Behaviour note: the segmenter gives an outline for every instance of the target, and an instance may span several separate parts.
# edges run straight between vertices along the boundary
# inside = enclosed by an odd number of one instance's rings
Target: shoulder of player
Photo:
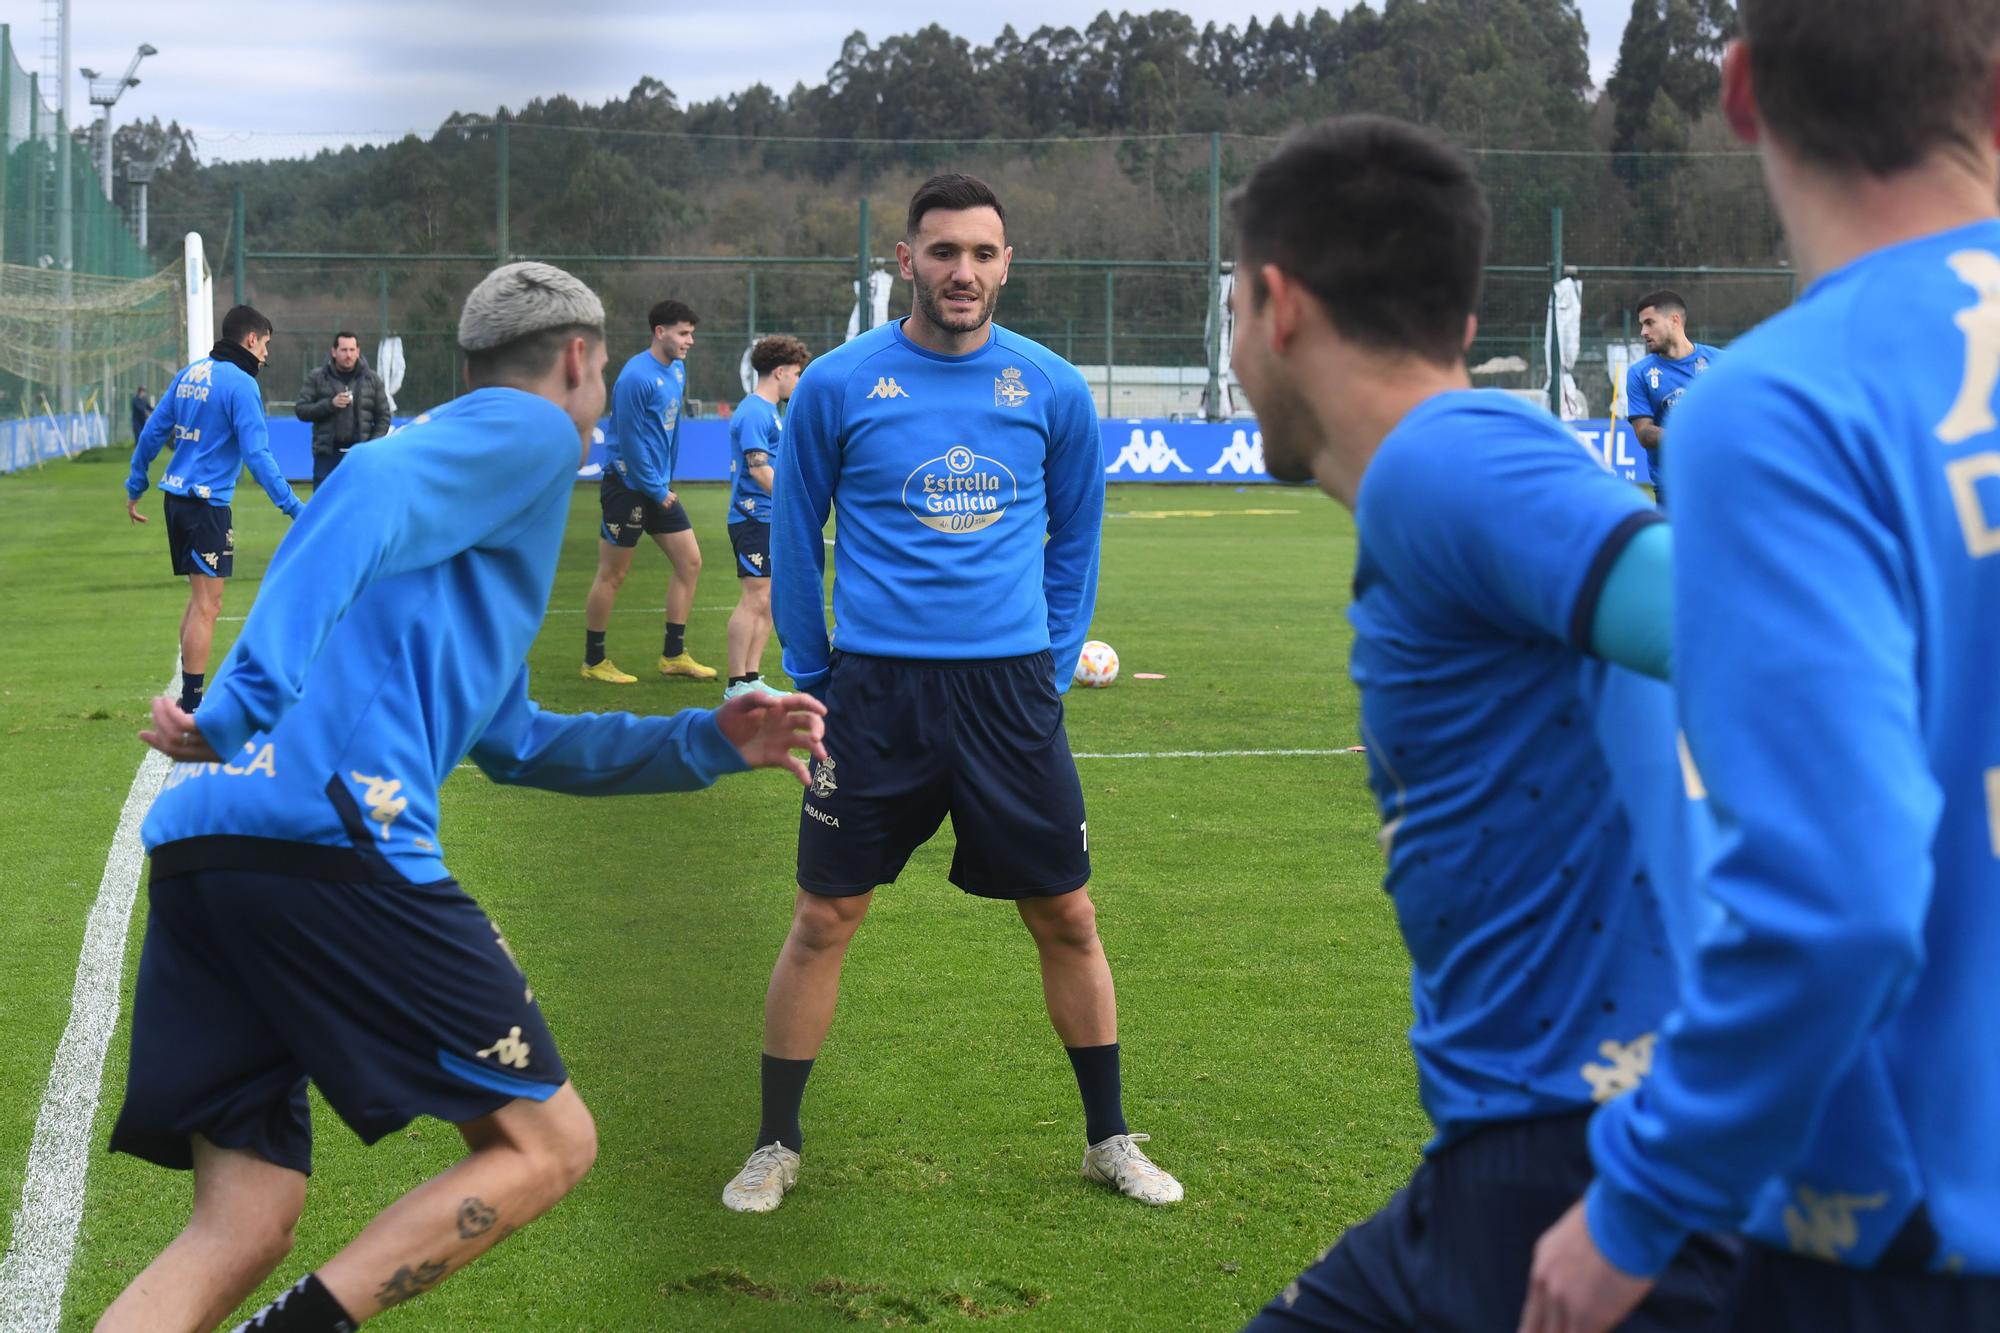
[[[1025,363],[1038,371],[1050,391],[1089,394],[1088,383],[1077,369],[1059,354],[1039,343],[996,323],[993,327],[994,343],[1011,357]]]
[[[419,416],[397,434],[401,449],[430,448],[451,451],[470,449],[484,456],[499,454],[514,457],[546,458],[552,465],[559,463],[573,469],[579,453],[575,425],[560,406],[538,395],[514,388],[494,387],[477,390]]]
[[[838,400],[865,368],[891,356],[900,346],[895,336],[893,323],[873,329],[813,358],[801,374],[799,388],[831,393]]]
[[[1495,484],[1502,484],[1515,459],[1542,458],[1558,465],[1572,463],[1582,470],[1602,471],[1567,426],[1546,412],[1495,390],[1472,390],[1443,395],[1420,406],[1384,438],[1366,470],[1356,508],[1377,502],[1400,506],[1405,497],[1439,499],[1461,491],[1490,505]]]

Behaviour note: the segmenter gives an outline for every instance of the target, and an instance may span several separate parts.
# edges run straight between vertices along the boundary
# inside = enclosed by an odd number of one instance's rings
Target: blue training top
[[[731,450],[731,486],[728,522],[734,524],[750,519],[769,523],[772,507],[772,495],[750,476],[745,461],[745,454],[760,450],[770,455],[774,470],[783,431],[783,423],[774,405],[754,392],[745,397],[730,419],[729,430]]]
[[[1656,354],[1649,355],[1632,364],[1626,374],[1627,418],[1651,418],[1663,426],[1670,411],[1680,400],[1696,377],[1706,374],[1722,354],[1717,348],[1703,344],[1693,344],[1690,353],[1684,358],[1672,359]]]
[[[838,509],[831,647],[858,653],[931,660],[973,660],[1052,652],[1057,690],[1067,691],[1093,612],[1104,493],[1102,450],[1093,397],[1079,373],[1053,352],[996,324],[985,346],[961,357],[944,356],[916,346],[895,322],[859,336],[808,365],[790,402],[786,448],[777,456],[772,538],[773,608],[786,670],[802,689],[816,686],[828,671],[823,532],[831,509]]]
[[[266,417],[255,378],[226,361],[203,357],[180,371],[148,419],[135,445],[126,491],[134,502],[148,490],[150,464],[170,438],[174,445],[171,466],[159,485],[163,492],[201,500],[219,508],[231,505],[236,482],[246,465],[275,505],[289,517],[296,517],[302,507],[270,450]]]
[[[672,483],[678,440],[678,426],[686,375],[684,360],[676,359],[662,365],[649,348],[630,358],[616,378],[612,394],[612,432],[606,443],[607,464],[627,487],[663,504]]]
[[[1636,1275],[1659,1271],[1689,1231],[1731,1228],[1799,1253],[1847,1264],[2000,1274],[2000,1047],[1991,1032],[2000,1001],[2000,731],[1991,654],[2000,620],[2000,432],[1993,395],[2000,372],[2000,222],[1987,222],[1880,250],[1818,280],[1794,306],[1740,341],[1677,415],[1676,582],[1693,595],[1676,609],[1675,654],[1683,727],[1718,821],[1718,850],[1703,885],[1720,909],[1643,1091],[1599,1115],[1591,1135],[1599,1176],[1588,1197],[1591,1232],[1609,1261]]]
[[[578,432],[566,413],[546,399],[510,388],[484,388],[421,418],[395,437],[395,448],[356,447],[281,544],[250,615],[198,712],[200,729],[226,764],[176,764],[142,828],[146,849],[217,834],[326,845],[360,857],[373,876],[427,883],[447,876],[438,841],[438,789],[467,753],[495,781],[589,794],[689,790],[747,767],[706,710],[684,710],[670,717],[544,714],[529,698],[525,660],[546,612],[579,460]]]
[[[1615,669],[1589,656],[1593,617],[1603,582],[1634,536],[1661,517],[1637,490],[1609,475],[1553,416],[1491,391],[1444,392],[1414,409],[1381,444],[1360,484],[1356,507],[1359,547],[1349,618],[1355,631],[1351,662],[1388,863],[1386,882],[1412,962],[1413,1044],[1423,1103],[1436,1129],[1432,1151],[1483,1123],[1578,1111],[1633,1087],[1675,991],[1674,959],[1627,810],[1598,737],[1600,729],[1651,735],[1670,748],[1669,695],[1653,681],[1610,690]],[[1617,708],[1650,709],[1657,719],[1603,717]]]

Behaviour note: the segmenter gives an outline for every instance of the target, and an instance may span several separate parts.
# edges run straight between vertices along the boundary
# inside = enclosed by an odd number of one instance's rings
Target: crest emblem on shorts
[[[1006,367],[994,381],[994,400],[997,405],[1013,408],[1021,407],[1032,394],[1022,382],[1022,372],[1016,367]]]
[[[814,795],[823,798],[830,795],[839,788],[835,776],[835,760],[830,756],[825,759],[816,761],[813,769],[812,791]]]
[[[638,526],[642,524],[644,515],[642,507],[634,506],[630,511],[627,522],[630,526]]]

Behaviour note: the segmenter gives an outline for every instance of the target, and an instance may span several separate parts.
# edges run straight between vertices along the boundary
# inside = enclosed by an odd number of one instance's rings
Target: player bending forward
[[[456,1123],[470,1151],[457,1165],[411,1191],[244,1327],[333,1333],[428,1289],[555,1204],[589,1169],[597,1149],[592,1118],[568,1081],[548,1027],[496,927],[448,874],[437,841],[438,785],[468,753],[493,780],[591,794],[690,790],[750,766],[807,771],[792,746],[821,755],[821,706],[804,696],[753,696],[668,717],[543,714],[530,699],[524,659],[544,616],[582,449],[604,404],[603,306],[589,288],[561,269],[528,262],[496,269],[468,297],[458,329],[472,392],[410,427],[392,451],[356,450],[290,534],[198,720],[160,698],[146,741],[177,761],[142,830],[152,861],[150,914],[135,994],[128,1087],[111,1148],[195,1173],[194,1211],[185,1229],[107,1310],[100,1330],[201,1330],[216,1326],[286,1257],[304,1201],[311,1152],[306,1081],[370,1144],[424,1114]]]

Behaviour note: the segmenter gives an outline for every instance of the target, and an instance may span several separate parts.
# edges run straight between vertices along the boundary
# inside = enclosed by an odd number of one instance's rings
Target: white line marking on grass
[[[136,772],[121,814],[95,902],[88,917],[74,984],[70,1017],[58,1045],[33,1134],[9,1249],[0,1263],[0,1332],[25,1333],[57,1328],[83,1210],[90,1141],[106,1052],[119,1016],[120,987],[129,919],[145,861],[139,828],[171,765],[165,756],[149,749]]]
[[[1126,760],[1193,759],[1248,757],[1320,757],[1363,753],[1358,749],[1337,748],[1333,749],[1262,749],[1097,753],[1074,753],[1071,758],[1078,760]]]

